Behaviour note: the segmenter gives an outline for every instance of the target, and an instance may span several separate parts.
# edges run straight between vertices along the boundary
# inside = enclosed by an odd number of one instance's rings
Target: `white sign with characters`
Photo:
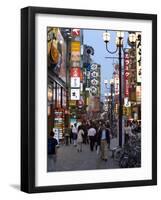
[[[80,77],[71,77],[71,87],[74,88],[72,87],[76,88],[79,88],[80,86]]]
[[[80,89],[71,89],[71,100],[80,100]]]

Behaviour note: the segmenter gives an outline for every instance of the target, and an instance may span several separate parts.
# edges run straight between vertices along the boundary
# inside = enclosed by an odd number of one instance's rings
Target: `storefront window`
[[[52,115],[51,114],[51,105],[48,105],[48,116]]]
[[[57,107],[60,108],[61,108],[61,86],[59,85],[57,85]]]
[[[62,105],[65,109],[66,105],[66,100],[67,102],[66,94],[66,90],[62,89]]]
[[[52,99],[52,94],[53,96],[52,90],[52,86],[50,85],[48,85],[48,101],[50,101],[51,103]]]

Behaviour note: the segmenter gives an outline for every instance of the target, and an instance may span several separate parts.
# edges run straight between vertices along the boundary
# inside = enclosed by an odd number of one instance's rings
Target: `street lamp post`
[[[123,112],[122,105],[122,51],[121,53],[122,43],[121,45],[122,41],[123,38],[121,36],[117,38],[119,38],[119,46],[118,44],[119,48],[119,78],[120,82],[119,87],[119,100],[120,104],[119,109],[119,146],[123,147],[122,146],[122,116]]]
[[[124,32],[120,31],[117,31],[116,44],[116,50],[114,51],[110,51],[108,48],[108,43],[110,40],[110,33],[106,31],[106,32],[103,33],[103,39],[106,45],[106,49],[108,53],[112,54],[116,54],[114,53],[118,52],[119,68],[119,146],[122,147],[122,117],[123,113],[122,102],[122,51],[124,52],[123,46],[123,42]],[[134,33],[129,33],[129,35],[128,42],[133,45],[135,44],[136,38]]]

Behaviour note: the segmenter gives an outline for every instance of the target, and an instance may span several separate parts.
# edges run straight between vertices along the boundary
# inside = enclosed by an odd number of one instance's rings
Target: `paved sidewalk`
[[[108,150],[108,161],[103,161],[97,153],[95,149],[92,153],[90,150],[90,148],[88,144],[83,144],[82,152],[77,152],[77,148],[71,144],[67,146],[65,145],[60,145],[60,147],[58,149],[57,157],[56,162],[48,158],[48,171],[66,171],[83,170],[102,169],[110,169],[119,168],[119,167],[118,163],[111,158],[112,153],[110,152],[112,151]],[[111,143],[110,148],[113,148],[117,146],[117,139],[115,138],[113,139],[111,139]]]

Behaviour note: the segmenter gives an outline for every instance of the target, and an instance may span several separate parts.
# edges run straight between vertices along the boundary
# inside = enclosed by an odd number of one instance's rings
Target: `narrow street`
[[[141,38],[141,32],[113,30],[98,30],[81,28],[61,27],[47,27],[47,81],[47,112],[48,118],[47,122],[48,148],[47,171],[69,171],[80,170],[109,169],[131,167],[136,167],[136,163],[140,165],[140,150],[136,150],[136,146],[140,146],[141,142],[135,139],[128,139],[137,131],[141,133]],[[97,138],[97,143],[101,144],[103,161],[95,149],[91,153],[89,144],[83,144],[83,152],[77,152],[77,148],[73,144],[65,145],[64,141],[68,137],[72,138],[75,142],[81,143],[83,139],[83,135],[91,140],[91,150],[93,147],[93,143]],[[130,146],[127,150],[129,158],[127,162],[127,155],[120,166],[117,161],[112,158],[112,149],[118,146],[123,147],[128,141]],[[107,154],[107,146],[111,136],[112,138],[110,147]],[[132,150],[134,155],[130,157]],[[57,143],[59,144],[59,148],[57,148]]]
[[[59,146],[57,153],[57,157],[56,162],[49,161],[48,171],[50,172],[53,171],[65,171],[82,170],[101,169],[110,169],[119,168],[119,166],[117,162],[113,160],[113,159],[111,156],[112,154],[110,150],[108,152],[108,161],[103,161],[97,153],[95,149],[92,153],[90,150],[89,144],[83,144],[82,152],[77,152],[77,147],[74,147],[73,144],[65,145],[64,144]],[[111,144],[110,147],[111,149],[116,146],[117,140],[116,138],[115,138],[111,140]]]

